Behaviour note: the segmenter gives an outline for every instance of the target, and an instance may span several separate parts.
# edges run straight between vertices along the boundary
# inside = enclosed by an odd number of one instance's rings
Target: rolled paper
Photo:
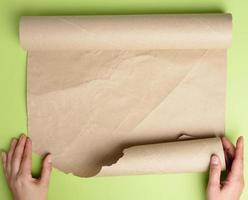
[[[133,175],[156,174],[167,173],[190,172],[204,172],[209,169],[210,159],[212,155],[216,155],[219,157],[223,171],[226,168],[225,159],[222,143],[220,138],[216,138],[198,139],[192,140],[180,141],[165,143],[146,145],[130,147],[130,148],[124,150],[123,155],[116,163],[110,166],[104,166],[98,175],[101,176],[128,175]]]
[[[229,47],[231,43],[231,14],[186,14],[172,15],[130,15],[108,16],[45,16],[21,17],[20,28],[20,38],[21,46],[28,50],[46,50],[50,49],[57,50],[79,50],[113,49],[126,50],[163,49],[221,49]]]

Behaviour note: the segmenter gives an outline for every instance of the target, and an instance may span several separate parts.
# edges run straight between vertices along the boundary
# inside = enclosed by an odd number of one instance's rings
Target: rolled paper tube
[[[182,14],[180,15],[150,15],[106,16],[62,16],[22,17],[20,25],[20,38],[21,46],[28,50],[46,50],[50,49],[57,50],[73,50],[80,49],[85,50],[108,49],[130,50],[159,49],[223,49],[229,47],[231,43],[231,14]]]
[[[225,159],[222,143],[220,138],[218,137],[216,138],[198,139],[165,143],[146,145],[136,146],[128,148],[124,150],[123,155],[116,163],[110,166],[104,166],[98,175],[99,176],[133,175],[154,174],[168,173],[183,172],[203,172],[208,170],[210,162],[211,155],[215,154],[220,158],[221,164],[223,170],[226,168]]]

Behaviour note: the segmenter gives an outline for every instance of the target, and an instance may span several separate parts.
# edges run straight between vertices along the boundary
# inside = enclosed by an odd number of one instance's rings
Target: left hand
[[[40,179],[33,178],[31,174],[32,162],[32,144],[31,139],[23,135],[18,139],[13,139],[9,150],[7,153],[3,152],[2,155],[3,166],[5,175],[14,200],[34,200],[32,199],[41,200],[46,200],[48,191],[49,180],[52,167],[51,160],[51,155],[49,154],[44,158],[43,162],[43,166]]]

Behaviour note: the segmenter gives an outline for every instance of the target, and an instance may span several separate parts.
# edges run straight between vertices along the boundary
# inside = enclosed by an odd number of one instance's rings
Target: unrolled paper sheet
[[[190,15],[144,15],[122,16],[89,16],[29,17],[22,17],[20,25],[20,40],[22,47],[28,51],[27,87],[28,127],[29,134],[33,141],[35,151],[42,155],[48,152],[52,153],[54,166],[66,172],[85,177],[97,175],[124,175],[172,172],[205,171],[208,167],[210,157],[214,152],[221,158],[223,169],[225,165],[223,149],[219,138],[182,141],[166,143],[177,139],[180,135],[185,134],[198,138],[224,135],[225,105],[226,51],[231,42],[231,16],[227,14],[192,14]]]

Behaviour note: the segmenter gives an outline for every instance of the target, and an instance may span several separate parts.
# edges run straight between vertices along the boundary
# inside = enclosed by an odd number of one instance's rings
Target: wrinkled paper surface
[[[226,51],[231,42],[231,16],[227,14],[184,14],[179,15],[143,15],[121,16],[79,16],[39,17],[22,17],[20,24],[20,45],[28,51],[27,84],[28,128],[29,134],[33,141],[34,150],[42,155],[48,152],[52,153],[54,166],[67,173],[72,173],[81,177],[112,175],[128,175],[173,172],[182,172],[203,171],[207,170],[211,154],[215,153],[221,158],[223,169],[225,165],[223,149],[219,138],[181,141],[166,143],[170,141],[175,141],[180,135],[185,134],[198,138],[219,136],[224,135],[225,108],[226,62]]]

